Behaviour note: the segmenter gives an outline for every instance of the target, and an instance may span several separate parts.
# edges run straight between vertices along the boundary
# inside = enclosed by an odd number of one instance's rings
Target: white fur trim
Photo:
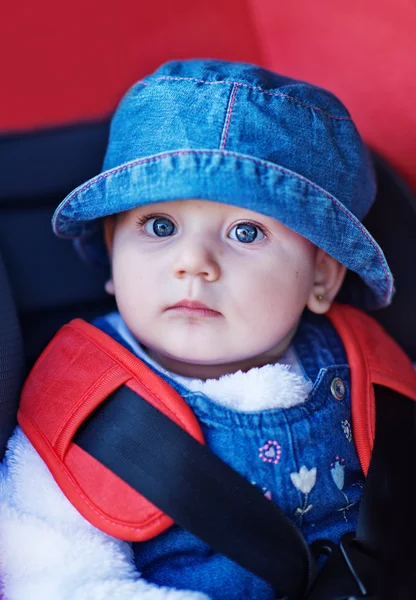
[[[9,448],[0,471],[0,561],[4,600],[207,600],[207,596],[201,593],[164,588],[150,584],[141,578],[134,565],[131,544],[106,535],[87,522],[74,508],[61,492],[44,463],[21,430],[17,428],[9,443]]]
[[[239,371],[233,374],[225,375],[218,379],[209,379],[205,381],[195,379],[186,383],[187,387],[193,391],[200,391],[224,406],[243,412],[263,410],[277,408],[287,408],[303,402],[307,399],[312,387],[311,381],[307,381],[302,377],[291,372],[289,366],[278,363],[268,365],[258,368],[253,368],[246,372]]]

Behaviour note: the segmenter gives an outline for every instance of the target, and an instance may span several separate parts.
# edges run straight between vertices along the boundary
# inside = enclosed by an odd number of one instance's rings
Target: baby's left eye
[[[265,237],[261,229],[257,226],[251,223],[239,223],[232,228],[229,234],[229,237],[234,240],[244,243],[251,243],[255,241],[259,241]]]
[[[165,237],[172,236],[176,232],[176,228],[173,222],[169,218],[163,217],[153,217],[146,220],[144,224],[144,229],[149,235],[159,237]]]

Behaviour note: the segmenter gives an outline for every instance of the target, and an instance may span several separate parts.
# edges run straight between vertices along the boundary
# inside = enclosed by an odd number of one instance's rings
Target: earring
[[[322,301],[323,300],[323,296],[322,294],[318,294],[317,293],[316,298],[318,301]]]

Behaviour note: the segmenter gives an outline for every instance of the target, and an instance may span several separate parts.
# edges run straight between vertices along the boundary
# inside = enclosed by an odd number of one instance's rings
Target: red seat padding
[[[382,2],[378,0],[314,0],[297,0],[297,2],[265,0],[250,0],[260,34],[263,54],[269,68],[289,74],[296,78],[305,79],[332,90],[346,104],[366,141],[400,172],[416,192],[416,114],[414,108],[416,101],[415,57],[416,53],[416,6],[408,0],[389,0]]]
[[[292,76],[306,79],[331,89],[346,103],[366,140],[383,156],[416,188],[416,132],[414,58],[416,54],[416,12],[414,4],[408,0],[390,0],[386,2],[354,0],[300,0],[296,2],[268,0],[165,0],[147,3],[130,0],[91,2],[76,0],[67,5],[49,0],[8,3],[7,18],[0,19],[0,47],[2,59],[2,90],[0,118],[0,132],[89,120],[111,113],[126,87],[162,62],[172,58],[211,57],[255,62]]]

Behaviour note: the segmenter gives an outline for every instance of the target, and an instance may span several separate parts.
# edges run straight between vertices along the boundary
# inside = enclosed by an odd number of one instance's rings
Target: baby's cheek
[[[307,300],[309,292],[309,285],[307,281],[300,279],[300,275],[296,276],[296,272],[292,273],[282,267],[278,274],[271,273],[263,279],[259,283],[256,287],[256,303],[252,302],[256,308],[257,312],[262,312],[265,319],[272,314],[277,315],[297,316],[302,312]]]

